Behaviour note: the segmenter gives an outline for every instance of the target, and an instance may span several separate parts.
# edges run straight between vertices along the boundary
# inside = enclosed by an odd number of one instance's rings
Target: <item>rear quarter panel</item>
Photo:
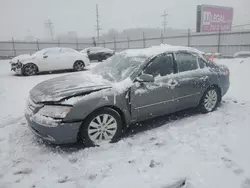
[[[73,63],[78,60],[80,60],[84,62],[85,66],[89,66],[90,62],[89,58],[84,54],[80,53],[76,55],[74,59],[74,62]]]
[[[217,78],[218,80],[217,85],[220,87],[222,96],[224,96],[227,92],[230,86],[230,73],[229,68],[224,65],[219,65],[215,64],[216,66],[216,68],[214,68],[215,73],[216,71]]]
[[[203,92],[202,95],[203,95],[207,88],[213,85],[215,85],[219,87],[221,91],[221,95],[224,96],[227,91],[229,87],[230,84],[229,79],[229,69],[226,67],[215,64],[212,65],[208,65],[208,68],[206,69],[210,70],[206,73],[203,74],[207,76],[207,79],[204,80],[204,86],[206,86],[201,88],[203,88],[202,91]]]

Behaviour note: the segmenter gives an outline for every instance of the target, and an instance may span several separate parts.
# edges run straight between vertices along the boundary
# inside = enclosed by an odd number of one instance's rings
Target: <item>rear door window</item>
[[[75,50],[68,48],[62,48],[61,51],[61,53],[71,53],[75,52]]]
[[[50,49],[43,54],[45,55],[58,55],[60,52],[60,48],[53,48],[55,49]]]
[[[198,65],[197,57],[194,55],[190,53],[182,52],[178,52],[180,53],[176,53],[176,60],[177,64],[178,72],[182,72],[195,70],[199,68]]]

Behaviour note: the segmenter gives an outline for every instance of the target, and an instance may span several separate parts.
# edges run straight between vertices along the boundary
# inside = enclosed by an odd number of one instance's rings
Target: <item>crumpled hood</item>
[[[29,54],[23,54],[18,56],[17,56],[12,59],[11,60],[12,63],[17,63],[19,61],[20,62],[34,58]]]
[[[76,73],[64,76],[62,76],[47,80],[38,84],[30,91],[30,97],[33,101],[37,103],[42,102],[58,102],[66,98],[73,96],[81,95],[89,92],[106,88],[110,88],[111,86],[110,82],[109,82],[101,77],[102,76],[95,75],[88,73],[84,73],[80,72],[82,73]]]

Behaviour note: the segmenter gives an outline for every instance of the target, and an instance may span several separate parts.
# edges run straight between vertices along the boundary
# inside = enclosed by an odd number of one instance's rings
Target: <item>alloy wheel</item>
[[[88,129],[88,135],[92,142],[99,145],[102,143],[106,143],[110,142],[116,133],[118,126],[117,122],[115,118],[109,114],[103,114],[96,116],[90,123]]]
[[[30,76],[35,75],[37,71],[37,67],[35,65],[31,64],[27,64],[26,66],[25,64],[24,73],[25,75]]]
[[[81,61],[76,61],[74,65],[74,69],[78,71],[84,70],[85,66],[83,62]]]
[[[209,90],[206,94],[204,100],[204,106],[206,109],[206,110],[210,112],[214,110],[213,109],[216,107],[218,100],[218,95],[215,89],[211,89],[213,90]]]

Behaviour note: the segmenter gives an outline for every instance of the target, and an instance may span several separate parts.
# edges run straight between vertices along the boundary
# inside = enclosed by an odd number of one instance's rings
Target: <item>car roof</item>
[[[104,49],[104,47],[89,47],[84,49],[94,49],[98,50],[99,49]]]
[[[39,51],[38,52],[42,53],[51,51],[54,50],[52,51],[57,50],[59,52],[64,49],[67,50],[72,50],[76,51],[72,48],[66,47],[52,47],[48,48],[45,48]]]
[[[186,51],[191,53],[204,54],[205,54],[204,52],[200,51],[197,49],[191,47],[181,46],[176,46],[161,44],[163,45],[148,47],[150,48],[138,49],[129,49],[122,52],[120,53],[124,53],[127,55],[125,56],[138,57],[138,56],[151,57],[156,56],[163,53],[169,52]]]
[[[44,48],[41,50],[40,51],[54,50],[60,50],[62,48],[60,47],[52,47],[48,48]]]

